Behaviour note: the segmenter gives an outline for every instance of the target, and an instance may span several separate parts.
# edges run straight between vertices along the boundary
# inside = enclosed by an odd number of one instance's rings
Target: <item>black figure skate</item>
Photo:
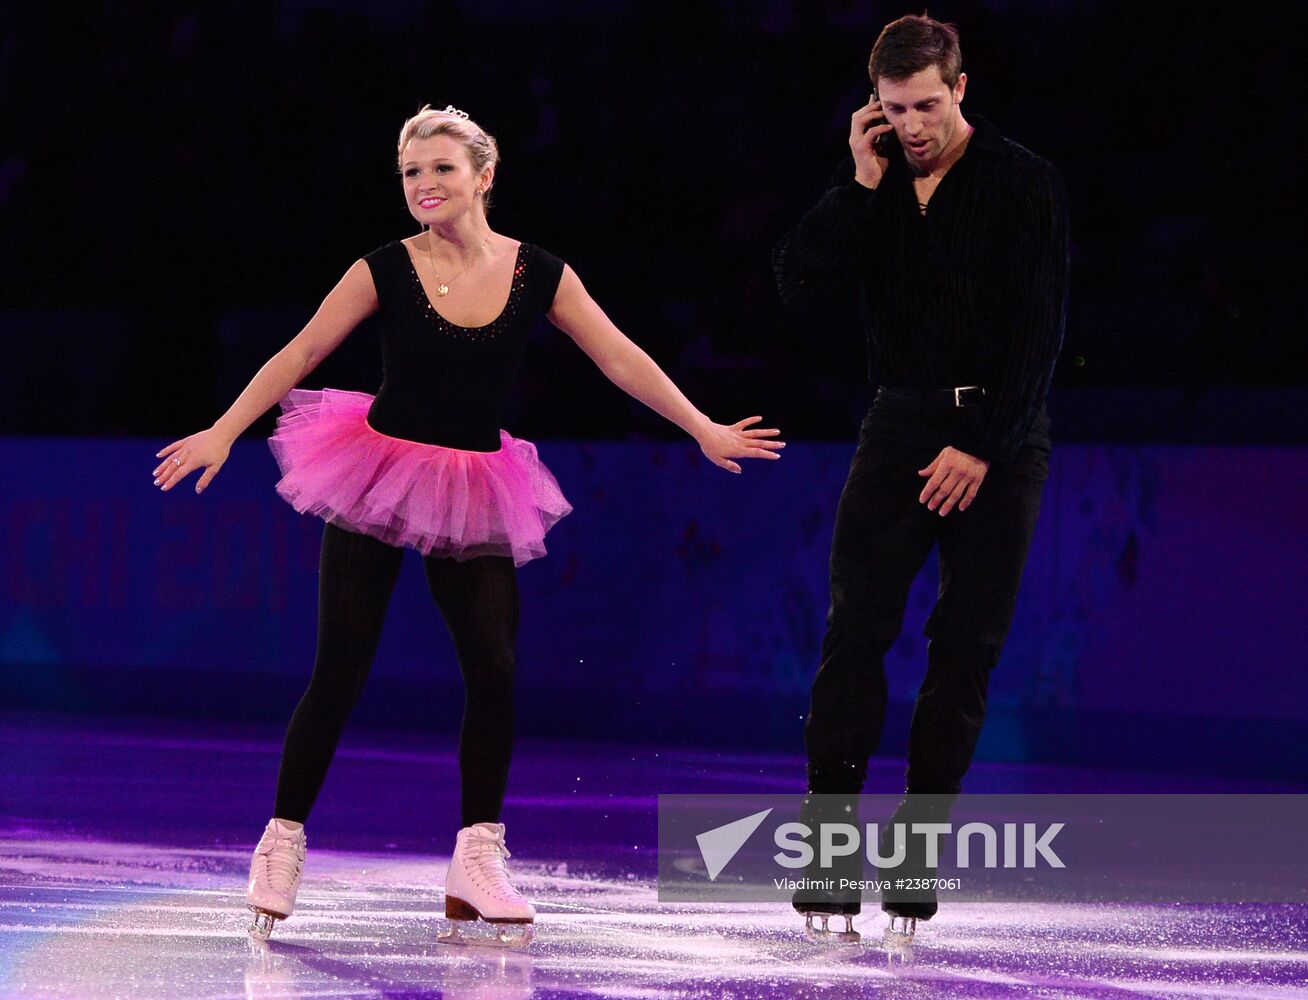
[[[829,867],[823,868],[820,863],[818,828],[821,822],[850,824],[858,828],[857,795],[821,795],[810,793],[802,802],[800,820],[814,832],[805,840],[814,851],[814,859],[805,869],[801,883],[791,899],[794,909],[805,916],[805,934],[809,940],[821,945],[858,945],[862,936],[853,928],[853,918],[861,912],[861,891],[856,883],[863,879],[862,850],[832,859]],[[843,929],[831,928],[832,917],[843,923]]]

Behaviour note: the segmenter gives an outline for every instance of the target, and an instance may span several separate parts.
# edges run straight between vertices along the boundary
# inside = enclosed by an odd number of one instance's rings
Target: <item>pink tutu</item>
[[[500,431],[501,450],[489,453],[459,450],[387,436],[372,429],[365,419],[374,397],[366,393],[325,389],[321,391],[293,390],[281,403],[283,412],[268,443],[283,475],[275,488],[298,512],[312,514],[347,530],[366,534],[392,545],[412,547],[425,554],[464,560],[486,555],[511,556],[518,567],[545,554],[544,534],[572,510],[551,473],[539,459],[534,445]]]

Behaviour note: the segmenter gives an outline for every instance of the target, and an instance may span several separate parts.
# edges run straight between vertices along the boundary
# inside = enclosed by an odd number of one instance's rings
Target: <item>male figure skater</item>
[[[909,588],[933,545],[938,547],[939,594],[927,624],[928,664],[911,719],[905,799],[891,822],[947,818],[983,726],[988,681],[1010,626],[1022,570],[1037,517],[1051,448],[1045,400],[1063,335],[1068,281],[1068,224],[1064,188],[1053,166],[961,108],[966,85],[956,28],[924,16],[906,16],[884,27],[870,55],[871,99],[851,116],[852,167],[777,247],[772,258],[782,299],[798,310],[859,290],[872,380],[877,387],[839,504],[830,563],[830,611],[805,729],[810,793],[855,796],[863,787],[868,759],[880,742],[887,699],[883,659],[900,631]],[[894,932],[906,934],[937,911],[935,894],[886,891],[881,898]],[[801,913],[858,914],[859,895],[795,899]],[[923,873],[917,837],[910,836],[908,874]]]

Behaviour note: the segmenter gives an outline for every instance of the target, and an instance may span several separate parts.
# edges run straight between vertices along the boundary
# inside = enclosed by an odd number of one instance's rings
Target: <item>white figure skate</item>
[[[275,818],[270,820],[255,850],[251,865],[246,904],[255,914],[247,932],[256,940],[267,941],[276,921],[288,918],[292,914],[306,852],[306,840],[303,825]]]
[[[439,934],[438,941],[448,944],[481,944],[502,947],[526,947],[534,937],[535,907],[512,885],[505,861],[511,855],[505,844],[503,823],[479,823],[460,830],[445,882],[445,916],[450,922],[449,928]],[[482,934],[472,930],[478,920],[493,926],[493,934]]]

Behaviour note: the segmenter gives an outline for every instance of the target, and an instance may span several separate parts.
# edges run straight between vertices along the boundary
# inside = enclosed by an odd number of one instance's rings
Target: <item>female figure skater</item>
[[[305,855],[305,823],[372,662],[405,546],[422,552],[428,585],[452,635],[467,694],[459,749],[462,821],[446,882],[446,917],[457,923],[472,920],[527,925],[515,943],[527,943],[536,911],[510,881],[501,811],[512,747],[514,650],[519,608],[515,567],[545,554],[544,534],[572,509],[532,444],[499,430],[500,414],[517,376],[531,322],[542,312],[577,343],[615,384],[693,436],[710,462],[738,474],[737,458],[779,458],[778,430],[750,427],[757,417],[725,427],[696,409],[652,360],[613,325],[567,265],[541,248],[494,232],[486,219],[499,156],[495,140],[462,111],[425,107],[400,130],[398,158],[408,210],[426,231],[377,249],[352,265],[303,330],[270,359],[215,425],[161,449],[154,482],[166,492],[200,469],[195,491],[202,492],[219,472],[236,438],[276,401],[283,407],[270,446],[283,474],[276,489],[298,511],[323,517],[317,650],[311,681],[287,729],[273,813],[253,857],[247,901],[255,916],[250,933],[266,939],[276,921],[291,915]],[[376,397],[356,392],[291,390],[368,315],[381,314],[384,378]]]

